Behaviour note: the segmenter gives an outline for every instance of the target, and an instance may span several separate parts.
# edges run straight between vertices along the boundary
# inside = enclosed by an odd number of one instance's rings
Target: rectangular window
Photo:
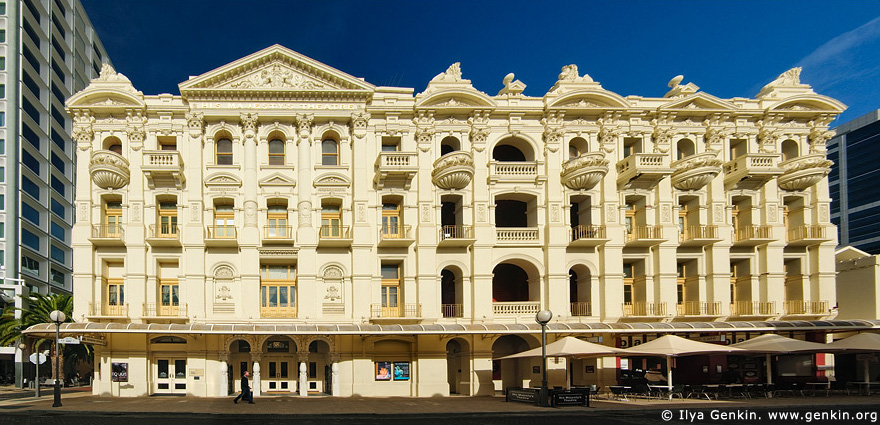
[[[39,276],[40,270],[40,266],[39,261],[27,256],[22,256],[22,270],[30,273],[34,275]]]
[[[59,110],[53,105],[52,104],[51,111],[52,116],[62,127],[66,127],[67,117],[67,115],[63,113]]]
[[[176,238],[179,230],[178,225],[177,206],[176,202],[172,201],[170,202],[161,202],[159,206],[159,227],[157,237],[172,238]]]
[[[22,108],[28,117],[29,116],[38,126],[40,123],[40,110],[35,106],[30,101],[26,96],[22,96]],[[39,142],[39,140],[34,140],[33,142]]]
[[[6,210],[5,209],[5,196],[4,194],[0,194],[0,211]]]
[[[7,11],[6,10],[6,2],[0,2],[0,15],[6,15]]]
[[[5,222],[0,222],[0,238],[3,238],[5,235]]]
[[[53,166],[61,173],[65,173],[66,169],[66,165],[63,159],[56,154],[55,152],[51,152],[50,156],[50,160]]]
[[[6,142],[5,144],[5,139],[0,138],[0,155],[4,155],[5,153],[5,148]]]
[[[4,56],[0,56],[0,70],[6,70],[6,57]]]
[[[52,282],[60,286],[64,286],[65,282],[65,274],[62,272],[51,268],[50,273]]]
[[[383,317],[400,317],[400,300],[401,296],[400,285],[400,267],[396,264],[382,264],[381,267],[381,304]]]
[[[57,239],[63,242],[66,238],[66,233],[65,228],[53,221],[50,224],[50,234]]]
[[[106,202],[104,208],[104,218],[103,222],[104,230],[101,237],[114,238],[122,236],[122,225],[121,221],[122,217],[122,209],[121,202]]]
[[[105,282],[105,295],[103,309],[103,314],[110,316],[122,316],[125,303],[124,294],[124,283],[123,279],[107,279]]]
[[[0,84],[0,99],[5,99],[6,95],[6,89],[5,84]]]
[[[41,221],[40,212],[36,209],[26,202],[21,202],[22,210],[22,217],[28,220],[34,224],[40,227]]]
[[[41,196],[40,186],[38,185],[26,176],[22,176],[22,187],[23,191],[35,199],[39,201],[41,199],[40,194]]]
[[[51,211],[56,215],[62,219],[66,219],[66,210],[63,204],[55,199],[51,199],[50,206]]]
[[[22,135],[25,140],[38,151],[40,150],[41,146],[41,139],[37,132],[32,128],[30,124],[26,123],[22,126]],[[35,171],[38,175],[39,175],[39,171]]]
[[[228,239],[232,239],[236,238],[236,229],[234,221],[234,207],[231,205],[224,205],[215,205],[213,232],[212,238]]]
[[[5,126],[5,113],[4,111],[0,111],[0,127]]]
[[[266,238],[279,238],[283,239],[291,237],[291,232],[287,223],[287,210],[285,205],[268,205],[267,217]]]
[[[66,187],[64,183],[59,179],[56,176],[52,175],[50,180],[50,184],[53,190],[54,190],[62,196],[66,196]]]
[[[322,165],[339,165],[338,144],[335,140],[330,139],[322,141]]]
[[[395,203],[383,203],[382,208],[382,237],[385,239],[397,239],[405,237],[403,230],[401,215],[401,210],[399,204]]]
[[[62,151],[67,152],[65,145],[67,138],[58,133],[53,127],[51,131],[52,139],[53,143],[60,148],[61,148]]]
[[[6,41],[6,30],[4,29],[0,29],[0,43],[5,43]]]
[[[52,259],[58,262],[63,264],[65,261],[65,252],[63,249],[51,244],[50,249],[50,255]]]
[[[40,238],[35,234],[31,232],[26,229],[21,229],[21,239],[23,244],[28,247],[36,251],[40,251]]]
[[[0,167],[0,182],[5,182],[5,167]]]
[[[40,176],[41,172],[40,163],[38,159],[32,155],[30,153],[27,149],[22,149],[22,161],[24,165],[38,176]]]
[[[162,279],[160,282],[160,297],[159,316],[178,316],[179,298],[179,287],[177,279]]]
[[[260,294],[261,304],[261,317],[296,317],[296,273],[295,266],[291,265],[267,265],[265,264],[261,266],[261,290]]]
[[[343,236],[340,209],[339,205],[323,205],[322,210],[321,238],[340,238]]]

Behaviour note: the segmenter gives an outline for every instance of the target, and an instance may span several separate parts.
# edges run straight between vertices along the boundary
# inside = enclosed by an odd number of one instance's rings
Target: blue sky
[[[201,74],[277,43],[374,84],[413,87],[420,93],[430,79],[454,62],[460,62],[464,78],[471,79],[477,89],[493,95],[502,87],[502,78],[511,71],[528,86],[524,94],[541,97],[555,82],[562,66],[573,63],[605,87],[622,95],[663,96],[668,81],[679,73],[708,93],[724,98],[754,96],[762,86],[793,66],[803,66],[801,81],[812,85],[818,93],[834,97],[850,107],[832,127],[880,107],[880,3],[876,1],[785,0],[767,1],[491,1],[457,0],[434,1],[348,0],[299,1],[267,0],[231,1],[157,0],[81,0],[118,71],[127,75],[144,94],[177,93],[177,85],[192,75]]]

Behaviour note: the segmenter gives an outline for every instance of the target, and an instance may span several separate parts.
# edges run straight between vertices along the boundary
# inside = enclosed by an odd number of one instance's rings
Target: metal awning
[[[243,324],[198,322],[186,324],[154,323],[150,324],[132,323],[63,323],[59,330],[66,335],[123,334],[144,334],[261,335],[411,335],[520,334],[540,333],[541,327],[537,323],[523,324],[417,324],[395,325],[357,324],[285,324],[253,323]],[[687,333],[812,331],[838,332],[880,329],[880,320],[817,320],[813,321],[745,321],[725,322],[611,323],[553,323],[547,325],[547,333],[572,335],[585,334],[630,334],[653,333],[664,334]],[[33,326],[22,332],[28,337],[53,337],[55,332],[55,324],[46,323]]]

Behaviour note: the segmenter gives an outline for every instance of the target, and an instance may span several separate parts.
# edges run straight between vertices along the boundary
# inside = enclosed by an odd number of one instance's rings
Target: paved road
[[[425,425],[523,425],[540,424],[565,425],[604,424],[615,425],[638,424],[723,424],[732,423],[745,425],[810,423],[815,424],[844,424],[877,423],[877,406],[849,407],[842,408],[835,405],[815,405],[784,409],[786,412],[799,413],[802,420],[783,420],[771,421],[768,415],[780,409],[768,408],[719,407],[710,409],[670,409],[666,414],[663,409],[613,410],[572,408],[576,410],[550,409],[539,412],[449,413],[414,414],[401,413],[377,414],[272,415],[262,413],[257,406],[252,414],[222,414],[181,412],[173,413],[95,412],[73,412],[34,410],[13,412],[5,406],[0,406],[0,424],[31,425],[147,425],[154,424],[167,425],[180,423],[196,425],[232,424],[243,425],[265,425],[279,423],[302,425],[333,425],[337,424],[396,425],[412,424]],[[860,422],[852,418],[843,421],[843,413],[854,415],[857,411],[874,412],[874,422],[869,416]],[[807,420],[803,415],[810,412],[828,412],[829,418]],[[664,414],[672,419],[665,422]],[[718,417],[724,413],[732,417]],[[830,416],[835,411],[838,417]]]

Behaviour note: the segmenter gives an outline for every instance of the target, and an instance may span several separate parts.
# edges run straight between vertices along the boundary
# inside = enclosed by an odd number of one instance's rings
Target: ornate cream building
[[[67,102],[77,144],[76,220],[73,232],[76,324],[64,325],[64,333],[97,338],[94,393],[127,396],[169,392],[215,397],[236,391],[242,370],[252,370],[260,393],[324,392],[335,395],[409,395],[490,394],[504,387],[540,382],[540,360],[491,360],[539,344],[535,312],[551,309],[550,339],[569,334],[624,347],[669,332],[703,338],[737,339],[782,328],[794,334],[877,326],[866,322],[817,321],[834,316],[836,234],[829,218],[827,124],[846,107],[800,83],[798,67],[782,74],[752,98],[719,99],[676,77],[665,97],[620,96],[568,65],[543,97],[524,96],[525,84],[509,73],[495,96],[476,90],[456,63],[432,79],[422,94],[408,88],[376,86],[277,45],[181,83],[179,95],[145,95],[110,67]],[[576,383],[612,383],[618,366],[613,359],[573,361],[571,379]],[[551,384],[564,380],[565,360],[551,362]]]

